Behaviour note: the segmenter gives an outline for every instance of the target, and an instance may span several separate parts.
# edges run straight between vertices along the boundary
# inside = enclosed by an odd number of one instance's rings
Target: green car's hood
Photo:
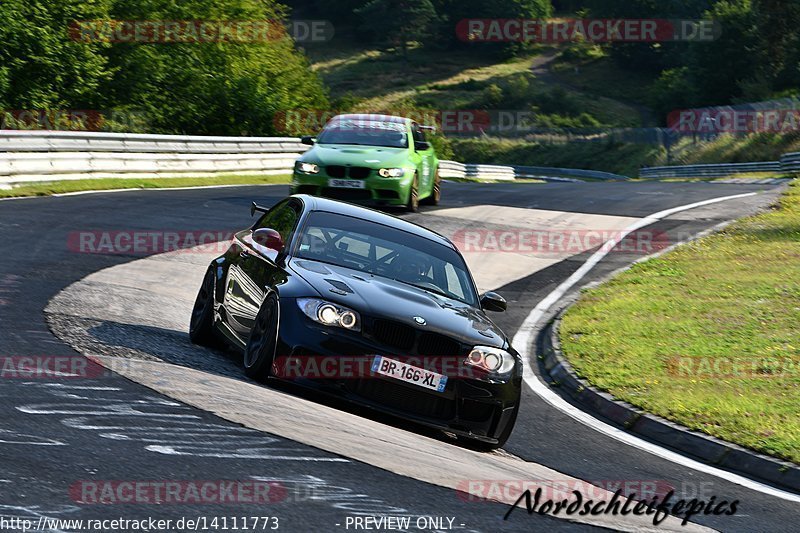
[[[302,155],[301,161],[317,164],[322,166],[335,165],[344,165],[368,167],[376,169],[383,168],[401,168],[409,164],[409,148],[399,148],[330,144],[328,145],[316,145]]]

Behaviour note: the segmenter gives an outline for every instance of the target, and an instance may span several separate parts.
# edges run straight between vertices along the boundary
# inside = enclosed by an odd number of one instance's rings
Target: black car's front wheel
[[[244,353],[244,366],[246,375],[253,379],[262,381],[269,377],[270,369],[274,358],[277,341],[279,322],[279,302],[275,293],[270,293],[263,302],[254,322]]]
[[[218,347],[220,343],[214,330],[214,295],[216,279],[213,269],[208,269],[204,278],[193,307],[190,321],[189,336],[192,343],[203,346],[212,347]]]

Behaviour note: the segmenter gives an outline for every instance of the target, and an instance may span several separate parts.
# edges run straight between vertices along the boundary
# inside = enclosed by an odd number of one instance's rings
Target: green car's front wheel
[[[406,209],[410,212],[417,212],[419,208],[418,180],[418,175],[415,173],[414,179],[411,185],[409,193],[408,201],[406,205]]]
[[[437,170],[435,175],[434,182],[432,188],[431,194],[427,197],[419,201],[424,205],[438,205],[440,200],[441,194],[441,179]]]

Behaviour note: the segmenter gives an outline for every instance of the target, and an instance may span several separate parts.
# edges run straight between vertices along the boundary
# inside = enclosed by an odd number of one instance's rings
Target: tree
[[[627,0],[623,2],[616,0],[588,0],[584,3],[589,9],[592,18],[673,19],[701,19],[706,11],[712,5],[712,0]],[[684,42],[638,42],[636,43],[614,43],[610,45],[611,55],[619,65],[634,70],[645,70],[657,74],[663,70],[684,66],[689,45]]]
[[[107,0],[88,2],[81,0],[64,0],[57,2],[34,0],[1,0],[0,5],[0,91],[0,108],[26,110],[96,109],[104,103],[102,87],[110,78],[112,73],[103,54],[104,44],[85,45],[71,41],[68,36],[67,25],[70,20],[104,18],[108,16],[110,4]]]
[[[384,36],[388,41],[401,47],[404,58],[407,58],[408,41],[423,41],[430,33],[431,26],[437,19],[437,14],[430,0],[373,0],[356,10],[356,14],[362,19],[361,30],[377,38]]]
[[[526,47],[527,43],[473,43],[464,41],[462,36],[457,35],[456,28],[460,21],[467,19],[539,19],[549,17],[552,12],[552,6],[550,0],[435,0],[435,6],[438,12],[446,18],[447,25],[443,25],[439,38],[452,46],[474,49],[478,48],[493,51],[499,51],[512,55],[522,48]]]
[[[280,114],[295,109],[325,109],[328,104],[326,93],[321,81],[311,70],[307,58],[297,51],[289,36],[256,42],[208,42],[177,44],[119,43],[108,49],[109,64],[116,69],[116,74],[107,87],[110,98],[116,105],[135,110],[145,119],[147,132],[220,135],[267,135],[276,133],[275,123]],[[168,0],[142,0],[135,2],[116,0],[112,15],[117,20],[228,21],[280,21],[285,19],[285,10],[270,0],[197,0],[179,3]]]
[[[756,73],[756,67],[759,63],[759,51],[763,45],[757,29],[757,20],[750,0],[719,0],[704,16],[714,19],[723,29],[721,35],[715,40],[708,42],[695,42],[690,45],[686,63],[691,81],[696,88],[699,105],[724,105],[741,95],[741,81],[750,77]]]

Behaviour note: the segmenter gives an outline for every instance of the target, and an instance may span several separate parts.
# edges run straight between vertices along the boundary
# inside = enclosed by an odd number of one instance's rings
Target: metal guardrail
[[[295,159],[309,148],[296,138],[284,137],[232,137],[135,134],[92,132],[2,130],[0,134],[0,188],[26,182],[103,177],[166,177],[226,173],[291,174]],[[578,179],[625,180],[630,178],[617,174],[588,170],[550,167],[467,164],[443,160],[440,164],[440,175],[444,178],[457,178],[477,180],[511,180],[523,178],[535,178],[550,181],[574,181]],[[744,163],[647,167],[640,171],[640,178],[691,177],[715,177],[754,172],[800,172],[800,152],[784,154],[779,161]]]
[[[639,174],[640,178],[648,179],[680,177],[723,177],[728,175],[759,172],[785,172],[800,171],[800,153],[795,154],[787,154],[778,161],[755,162],[749,163],[714,164],[649,167],[642,168]]]
[[[236,137],[161,135],[94,132],[0,130],[0,186],[9,187],[14,184],[42,181],[112,177],[166,177],[223,173],[280,174],[291,173],[296,158],[309,148],[296,138],[278,137]],[[518,167],[498,165],[464,164],[453,161],[440,161],[440,175],[444,178],[458,178],[476,180],[513,180],[519,178],[536,178],[552,181],[571,181],[563,176],[602,179],[628,179],[623,176],[594,171],[545,167]]]
[[[277,137],[250,137],[192,136],[115,133],[55,131],[30,131],[4,130],[0,133],[0,152],[114,152],[137,153],[231,154],[256,153],[301,153],[309,147],[301,144],[297,138]]]
[[[548,177],[552,179],[551,177],[605,180],[626,180],[630,179],[629,177],[608,172],[578,169],[551,167],[525,166],[513,166],[518,177],[536,177],[543,178]],[[565,181],[561,179],[557,181]]]
[[[8,188],[15,184],[46,181],[115,177],[155,177],[202,176],[223,173],[262,174],[287,174],[292,172],[295,160],[308,148],[296,138],[276,137],[235,137],[189,136],[52,131],[24,131],[9,130],[0,132],[0,187]]]
[[[588,178],[602,180],[627,180],[629,177],[605,172],[587,170],[550,167],[509,166],[464,164],[453,161],[441,160],[439,168],[440,176],[445,179],[452,178],[483,180],[506,180],[511,181],[515,179],[538,179],[557,182],[573,182]]]
[[[783,155],[780,160],[781,170],[784,172],[800,172],[800,152],[795,152],[789,153]]]
[[[291,172],[298,154],[282,153],[226,154],[87,152],[58,152],[0,153],[0,183],[9,186],[14,184],[58,180],[116,177],[168,177],[192,175],[210,175],[223,173],[286,174]]]

